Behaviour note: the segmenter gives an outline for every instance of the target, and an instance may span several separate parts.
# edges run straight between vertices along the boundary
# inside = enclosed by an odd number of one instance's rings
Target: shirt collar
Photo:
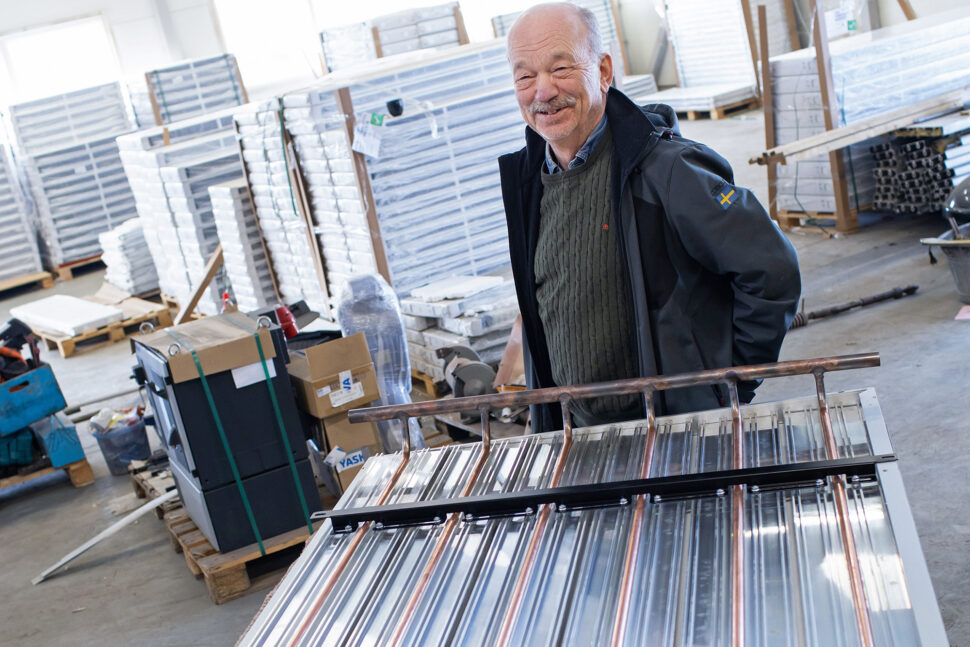
[[[573,160],[569,162],[567,169],[568,171],[585,163],[605,132],[607,120],[605,113],[588,138],[585,143],[577,153]],[[551,148],[547,142],[545,146],[545,162],[548,173],[553,174],[563,172],[563,170],[555,160]]]

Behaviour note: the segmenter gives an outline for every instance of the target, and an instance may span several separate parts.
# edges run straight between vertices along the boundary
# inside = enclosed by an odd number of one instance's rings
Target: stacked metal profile
[[[42,268],[34,226],[30,219],[31,211],[8,150],[2,138],[0,138],[0,237],[4,242],[4,251],[0,260],[0,281],[39,272]]]
[[[646,74],[642,75],[632,75],[623,77],[618,85],[621,90],[630,97],[634,99],[648,95],[655,94],[658,90],[655,78],[652,74]]]
[[[824,402],[829,418],[820,415],[820,398],[803,398],[743,407],[736,418],[729,409],[521,437],[371,458],[238,643],[245,647],[268,645],[681,645],[732,646],[827,645],[930,646],[947,644],[944,629],[889,441],[874,392],[867,390],[830,395]],[[640,494],[597,498],[611,487],[645,478]],[[865,470],[861,478],[846,479],[850,464]]]
[[[453,277],[416,290],[411,297],[401,299],[400,304],[411,367],[439,382],[445,379],[443,360],[435,354],[438,349],[451,346],[463,346],[476,352],[483,362],[496,366],[501,359],[509,338],[512,326],[519,313],[513,282],[499,277]],[[437,286],[448,287],[442,292]]]
[[[220,56],[191,60],[167,67],[149,71],[139,80],[130,82],[128,86],[129,93],[139,128],[172,123],[246,103],[246,93],[233,54],[225,54]]]
[[[334,73],[312,89],[288,93],[280,99],[286,128],[292,136],[299,165],[306,183],[313,225],[325,263],[329,294],[338,294],[340,285],[354,273],[374,273],[378,267],[373,245],[380,239],[393,287],[400,296],[434,278],[462,274],[485,274],[509,265],[506,228],[496,158],[521,146],[523,129],[511,87],[503,43],[495,42],[432,53],[398,62],[386,59],[366,67]],[[285,300],[298,293],[317,309],[310,296],[323,299],[328,292],[308,293],[318,281],[310,262],[310,250],[286,253],[286,246],[305,245],[306,229],[296,210],[299,199],[290,182],[288,162],[284,158],[277,105],[268,105],[251,115],[238,118],[256,209]],[[366,165],[358,165],[348,143],[347,117],[338,106],[336,91],[347,88],[358,122],[383,119],[383,126],[366,126],[379,143],[378,155],[366,155]],[[388,100],[402,99],[404,113],[399,118],[386,115]],[[380,231],[370,231],[366,213],[373,205]],[[369,195],[361,195],[361,185],[370,185]]]
[[[326,63],[329,71],[344,69],[372,59],[429,48],[455,47],[461,44],[461,33],[458,22],[458,2],[412,9],[378,17],[365,22],[327,29],[319,33]]]
[[[619,29],[616,21],[617,17],[617,11],[613,0],[570,0],[573,4],[587,9],[593,13],[596,18],[602,43],[605,49],[612,51],[619,52],[624,45],[621,41]],[[498,37],[505,37],[513,24],[521,12],[513,12],[496,16],[491,19],[494,33]],[[614,67],[618,70],[622,70],[624,63],[622,56],[614,56]]]
[[[101,234],[99,240],[102,250],[102,261],[106,264],[105,281],[132,294],[139,295],[156,290],[159,286],[158,275],[143,232],[143,222],[141,218],[132,218],[121,225]]]
[[[209,187],[213,214],[224,258],[224,265],[236,304],[244,312],[262,311],[276,302],[270,269],[247,185],[244,178]]]
[[[235,115],[257,219],[276,275],[280,297],[288,304],[304,299],[312,310],[329,314],[330,308],[327,286],[322,284],[313,262],[314,252],[310,245],[314,238],[298,207],[298,188],[293,185],[295,176],[291,174],[292,154],[288,154],[280,124],[282,111],[277,99],[254,105],[254,109]],[[353,176],[353,166],[349,164],[338,172]],[[324,157],[321,165],[327,169],[328,165]],[[310,165],[306,172],[318,167]]]
[[[9,107],[9,119],[16,141],[19,161],[33,197],[41,246],[41,255],[46,263],[57,266],[100,254],[98,235],[136,215],[134,200],[122,167],[115,139],[119,134],[131,130],[119,84],[115,83],[22,103]]]
[[[135,194],[146,240],[157,269],[161,290],[184,305],[189,299],[194,285],[198,285],[203,275],[206,262],[219,242],[208,192],[208,186],[243,177],[230,111],[223,111],[170,125],[141,131],[117,138],[127,174]],[[205,314],[216,314],[221,306],[221,293],[228,287],[221,271],[203,296],[198,308]]]
[[[830,45],[833,92],[839,105],[836,127],[851,124],[873,116],[920,102],[970,84],[970,10],[962,8],[851,37],[833,40]],[[824,117],[814,47],[771,58],[771,71],[776,144],[780,145],[824,132]],[[787,180],[784,188],[779,184],[778,207],[794,211],[835,211],[828,156],[778,167],[779,177]],[[851,207],[866,207],[872,202],[875,189],[872,161],[868,149],[879,142],[871,139],[844,152]]]

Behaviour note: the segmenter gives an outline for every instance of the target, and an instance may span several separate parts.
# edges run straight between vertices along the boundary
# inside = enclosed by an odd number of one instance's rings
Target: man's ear
[[[613,64],[610,54],[602,54],[600,57],[599,69],[600,77],[600,86],[601,90],[604,94],[608,91],[613,79]]]

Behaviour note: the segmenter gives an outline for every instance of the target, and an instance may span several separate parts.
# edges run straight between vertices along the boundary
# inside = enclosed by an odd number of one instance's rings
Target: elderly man
[[[567,2],[535,6],[522,14],[508,33],[508,52],[517,99],[527,125],[525,149],[499,159],[512,263],[523,324],[527,382],[531,389],[776,361],[800,294],[797,254],[750,191],[734,186],[731,166],[710,148],[680,137],[674,112],[666,105],[639,106],[612,87],[612,58],[603,52],[594,15]],[[619,396],[579,402],[571,407],[576,425],[586,426],[643,417],[642,399]],[[656,397],[658,412],[669,414],[723,406],[728,396],[720,387],[702,386],[663,392]],[[558,406],[532,407],[534,431],[562,428]],[[739,388],[742,401],[752,400],[757,383],[745,383]]]

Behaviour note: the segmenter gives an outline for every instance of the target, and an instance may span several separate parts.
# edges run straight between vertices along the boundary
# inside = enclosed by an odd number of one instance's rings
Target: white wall
[[[961,7],[966,8],[968,4],[967,0],[910,0],[910,4],[918,17],[923,17]],[[907,21],[896,0],[877,0],[881,19],[883,27]]]
[[[76,18],[101,14],[105,19],[116,43],[122,74],[133,75],[186,58],[216,55],[222,52],[222,46],[208,0],[0,0],[0,35],[43,26]]]
[[[621,24],[632,74],[652,73],[656,56],[657,37],[663,27],[660,17],[655,9],[653,0],[617,0]],[[663,68],[657,83],[662,86],[677,85],[672,53],[668,44]]]

